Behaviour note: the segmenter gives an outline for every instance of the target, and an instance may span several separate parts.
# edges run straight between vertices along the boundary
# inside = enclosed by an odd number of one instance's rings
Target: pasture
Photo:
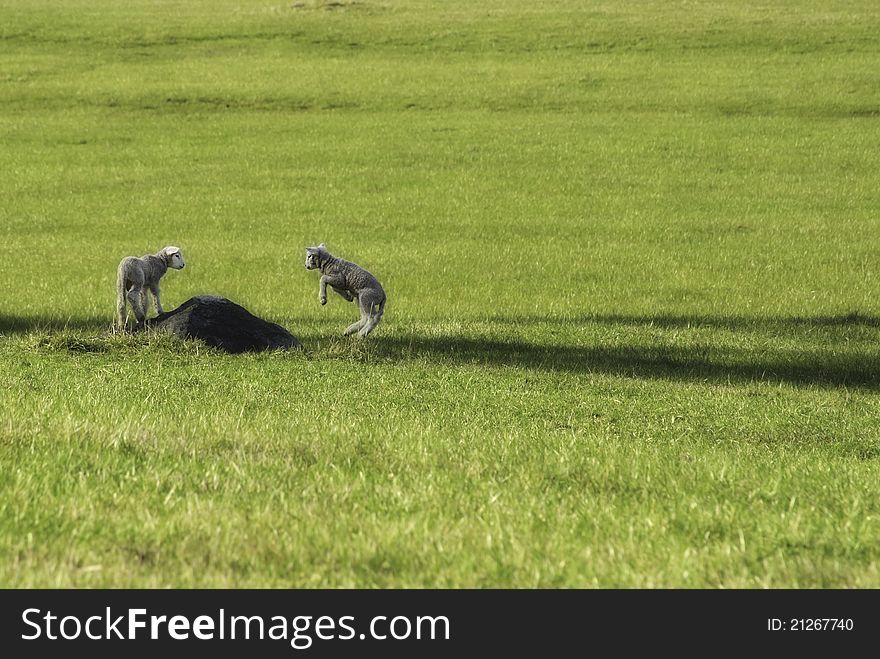
[[[762,2],[366,0],[27,1],[0,1],[0,586],[11,587],[880,587],[880,94],[880,7],[872,0]],[[152,253],[168,243],[182,247],[188,266],[162,279],[163,304],[170,310],[195,294],[222,294],[298,335],[304,351],[234,356],[163,336],[113,334],[115,270],[122,256]],[[357,312],[337,295],[318,305],[318,275],[304,269],[304,246],[320,243],[373,271],[389,294],[384,321],[366,342],[340,337]]]

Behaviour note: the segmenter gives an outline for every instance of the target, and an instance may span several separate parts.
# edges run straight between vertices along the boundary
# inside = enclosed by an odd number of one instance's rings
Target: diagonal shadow
[[[108,329],[112,324],[112,318],[107,315],[99,316],[95,315],[83,317],[70,317],[66,318],[37,315],[30,316],[11,314],[0,314],[0,334],[22,334],[37,331],[90,330],[98,332]]]
[[[796,330],[800,328],[820,327],[835,328],[860,327],[880,327],[880,318],[855,312],[845,314],[808,316],[794,316],[790,317],[776,316],[763,317],[743,316],[666,315],[626,315],[612,314],[591,316],[588,322],[617,325],[646,326],[655,326],[663,328],[678,328],[697,327],[720,328],[731,330],[737,330],[763,328],[771,328]]]
[[[724,316],[664,314],[604,314],[552,315],[490,316],[487,321],[516,325],[587,325],[592,324],[653,327],[676,329],[705,327],[737,331],[741,330],[774,329],[795,331],[799,328],[821,327],[830,328],[865,327],[880,327],[880,317],[856,312],[813,316],[770,316],[764,317],[729,315]]]
[[[685,347],[648,345],[544,345],[524,342],[460,337],[429,337],[421,335],[379,335],[371,342],[379,354],[394,360],[424,359],[434,362],[517,367],[569,373],[600,373],[626,377],[678,381],[711,381],[722,382],[779,381],[801,386],[834,386],[880,390],[880,356],[872,353],[834,352],[834,345],[804,349],[766,349],[759,354],[751,350],[707,345]],[[747,332],[786,332],[795,337],[805,335],[814,327],[837,328],[880,327],[880,318],[858,314],[810,317],[775,317],[659,315],[586,315],[579,317],[545,317],[533,316],[493,317],[487,320],[501,324],[538,324],[646,326],[665,328],[705,327]],[[69,318],[2,314],[0,318],[0,335],[39,331],[80,330],[102,332],[110,327],[111,321],[106,315]]]
[[[869,389],[880,389],[880,358],[856,354],[842,355],[823,350],[775,350],[757,355],[749,351],[714,347],[618,346],[550,346],[525,343],[450,337],[441,338],[411,336],[407,337],[381,337],[382,351],[389,357],[397,359],[424,359],[457,363],[517,367],[571,373],[598,373],[618,376],[676,381],[709,381],[724,382],[781,381],[800,386],[841,386]]]

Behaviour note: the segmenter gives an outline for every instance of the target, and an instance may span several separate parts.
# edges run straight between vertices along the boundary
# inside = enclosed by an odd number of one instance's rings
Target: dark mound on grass
[[[147,327],[168,332],[181,338],[197,338],[211,346],[220,348],[230,353],[237,353],[302,347],[299,340],[282,327],[255,316],[239,305],[223,297],[209,296],[197,296],[190,299],[177,308],[146,321]]]

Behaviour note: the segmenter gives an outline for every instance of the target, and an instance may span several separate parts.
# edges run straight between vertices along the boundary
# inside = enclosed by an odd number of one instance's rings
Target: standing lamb
[[[330,253],[322,243],[316,247],[306,247],[306,270],[319,269],[322,273],[319,289],[319,300],[322,305],[327,303],[326,287],[328,285],[347,301],[358,301],[361,317],[359,321],[349,326],[344,333],[345,337],[357,332],[361,338],[366,338],[375,328],[382,318],[386,301],[386,295],[378,280],[368,271],[354,263],[335,257]]]
[[[155,299],[158,314],[164,313],[160,299],[159,281],[169,268],[183,269],[185,265],[181,250],[174,246],[167,246],[154,255],[146,255],[140,258],[134,257],[126,257],[120,263],[117,273],[117,302],[118,326],[124,329],[126,322],[126,298],[130,304],[138,323],[142,324],[145,320],[149,306],[148,289]]]

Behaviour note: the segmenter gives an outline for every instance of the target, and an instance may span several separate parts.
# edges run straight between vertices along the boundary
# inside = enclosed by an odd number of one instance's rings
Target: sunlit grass
[[[877,10],[872,3],[626,3],[426,2],[31,2],[0,5],[0,241],[0,584],[7,586],[704,587],[877,587],[880,475],[880,288],[874,275],[880,200]],[[297,334],[304,351],[234,356],[158,334],[113,334],[115,266],[124,255],[149,253],[168,243],[182,246],[188,267],[163,279],[163,301],[169,309],[197,294],[224,295]],[[340,337],[356,311],[335,295],[321,308],[316,273],[304,270],[304,246],[319,242],[376,273],[390,295],[384,322],[366,343]]]

